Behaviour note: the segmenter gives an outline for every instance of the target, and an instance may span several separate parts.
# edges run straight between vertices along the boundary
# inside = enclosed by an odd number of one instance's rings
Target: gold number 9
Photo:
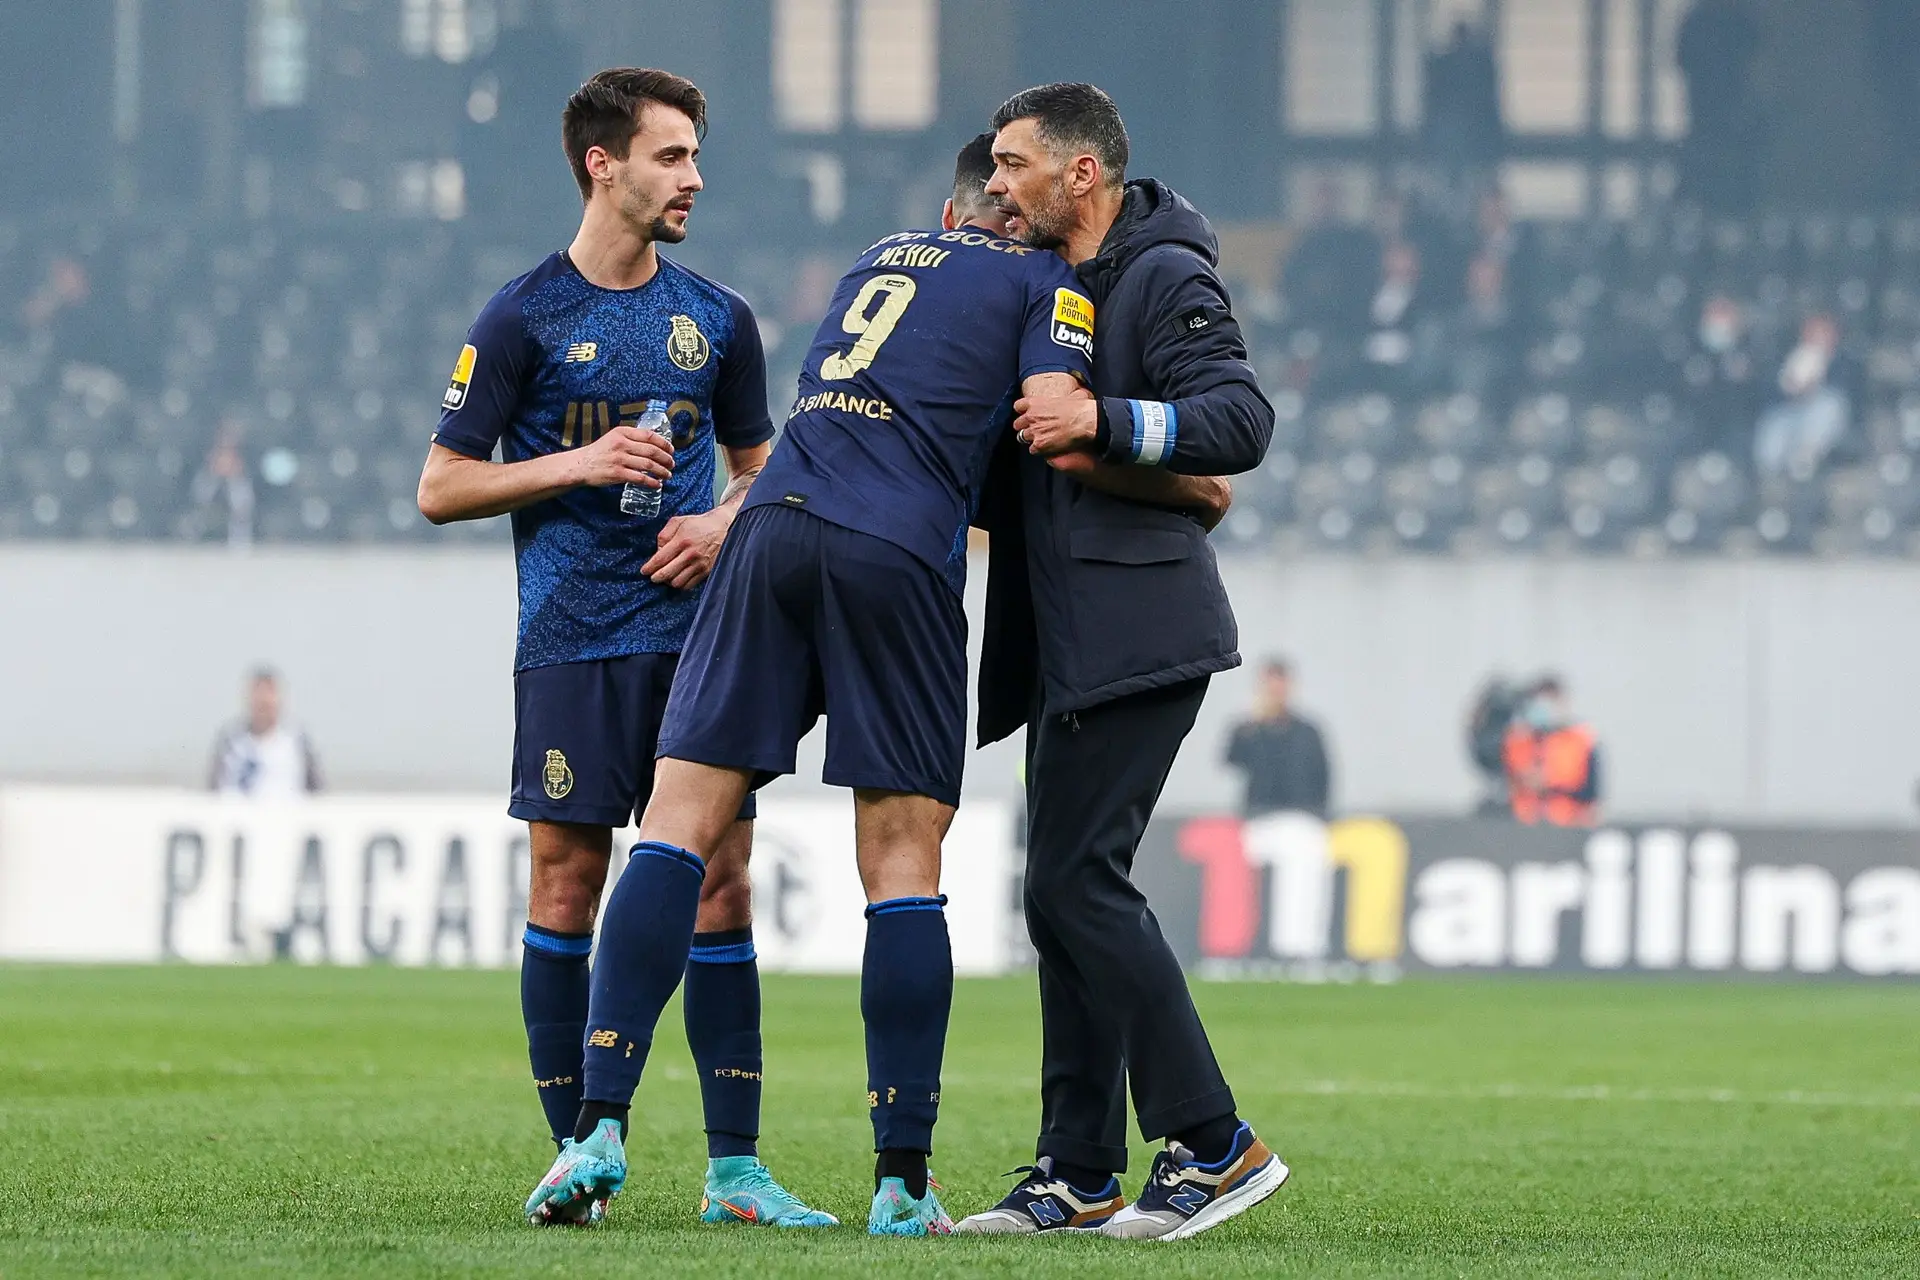
[[[873,277],[861,288],[842,318],[843,331],[858,337],[846,355],[830,354],[821,364],[820,377],[826,380],[846,379],[869,367],[915,295],[917,285],[913,278],[898,273]],[[875,297],[885,295],[878,308],[868,317],[867,312]]]

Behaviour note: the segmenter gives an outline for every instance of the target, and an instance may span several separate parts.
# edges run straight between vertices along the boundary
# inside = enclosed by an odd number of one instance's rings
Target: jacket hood
[[[1218,266],[1218,240],[1206,218],[1191,203],[1157,179],[1143,178],[1127,182],[1121,209],[1095,257],[1080,266],[1080,275],[1092,286],[1098,281],[1108,284],[1144,252],[1161,244],[1177,244],[1189,248],[1212,266]]]

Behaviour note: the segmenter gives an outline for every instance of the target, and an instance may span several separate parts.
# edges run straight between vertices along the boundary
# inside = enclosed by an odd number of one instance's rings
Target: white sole
[[[1049,1228],[1044,1230],[1030,1227],[1024,1230],[991,1231],[977,1228],[967,1229],[961,1224],[956,1224],[955,1234],[963,1234],[1005,1236],[1040,1236],[1060,1234],[1100,1234],[1103,1224],[1087,1227],[1076,1227],[1062,1226]]]
[[[1290,1169],[1275,1155],[1243,1185],[1204,1208],[1173,1231],[1156,1239],[1165,1243],[1190,1238],[1202,1233],[1243,1213],[1275,1194],[1290,1177]]]

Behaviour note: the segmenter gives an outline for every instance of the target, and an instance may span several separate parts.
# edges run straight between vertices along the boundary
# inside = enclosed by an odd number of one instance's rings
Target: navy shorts
[[[526,669],[515,675],[516,725],[510,815],[519,819],[617,827],[625,826],[644,810],[652,789],[657,739],[679,658],[674,654],[636,654],[607,659]],[[754,817],[754,799],[749,795],[740,817]]]
[[[960,597],[925,563],[888,541],[835,525],[797,508],[769,505],[750,508],[736,520],[701,598],[660,734],[660,755],[756,772],[755,786],[796,769],[796,745],[824,712],[827,720],[824,781],[833,785],[919,794],[957,806],[964,758],[966,719],[966,621]]]

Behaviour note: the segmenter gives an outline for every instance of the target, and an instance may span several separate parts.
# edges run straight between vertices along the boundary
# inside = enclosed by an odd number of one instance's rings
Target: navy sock
[[[762,1084],[761,1000],[756,956],[750,928],[694,933],[682,1001],[688,1042],[700,1079],[709,1158],[757,1156]]]
[[[952,997],[953,979],[950,940],[943,911],[945,896],[934,898],[899,898],[869,905],[860,1004],[865,1024],[870,1110],[877,1152],[901,1151],[929,1153],[938,1108],[939,1080]]]
[[[1198,1162],[1209,1165],[1216,1164],[1224,1160],[1231,1154],[1241,1123],[1236,1113],[1231,1113],[1169,1135],[1193,1152]]]
[[[1096,1198],[1106,1194],[1112,1188],[1115,1176],[1112,1171],[1055,1160],[1051,1167],[1053,1176],[1064,1181],[1077,1193],[1087,1198]]]
[[[529,923],[525,926],[521,989],[522,1012],[527,1033],[530,1062],[544,1112],[556,1143],[571,1135],[581,1103],[583,1082],[582,1046],[589,1003],[589,956],[592,944],[591,934],[562,933]]]
[[[629,1105],[643,1070],[661,1012],[679,984],[686,966],[704,871],[702,861],[691,852],[663,842],[643,841],[635,846],[606,906],[598,956],[593,968],[584,1055],[584,1099],[589,1103]]]

